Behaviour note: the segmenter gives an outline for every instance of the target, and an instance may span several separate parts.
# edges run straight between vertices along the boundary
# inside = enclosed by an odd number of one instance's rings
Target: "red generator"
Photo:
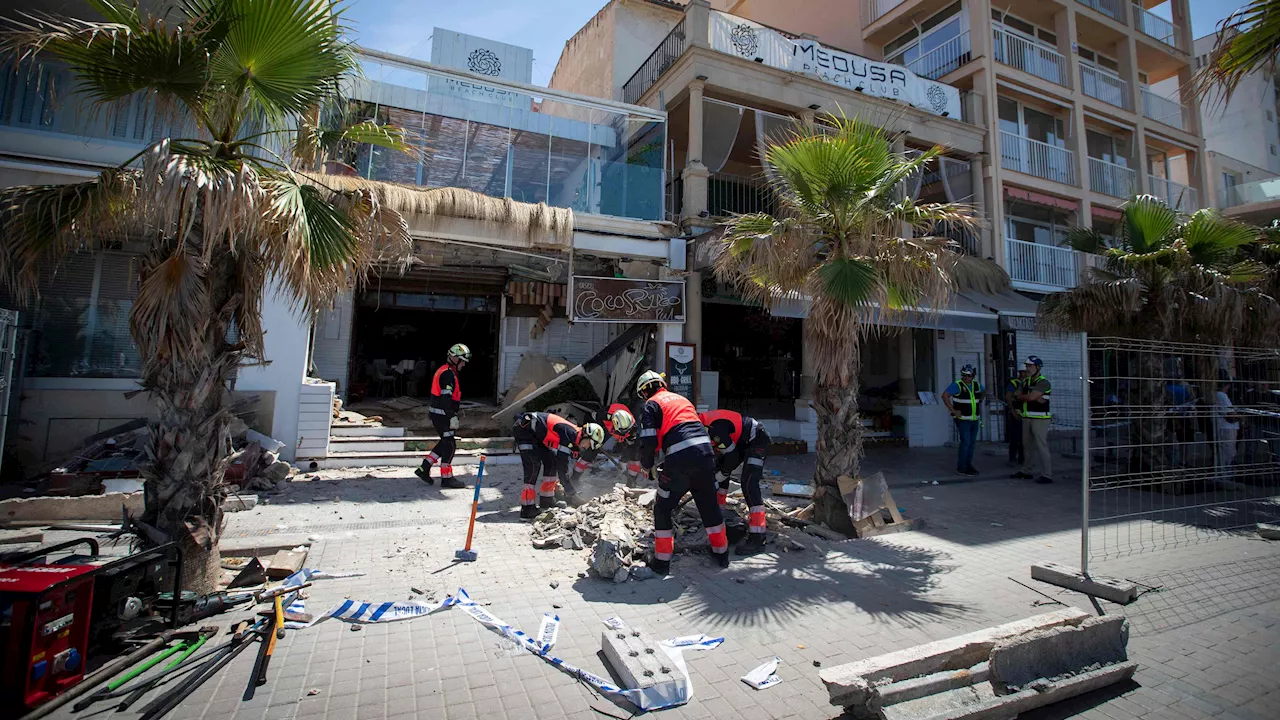
[[[76,684],[83,678],[93,602],[94,574],[98,568],[91,565],[34,565],[0,568],[0,706],[34,708]]]

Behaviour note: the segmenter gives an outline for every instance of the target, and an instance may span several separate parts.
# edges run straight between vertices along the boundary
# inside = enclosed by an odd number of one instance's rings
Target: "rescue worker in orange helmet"
[[[761,486],[764,466],[771,440],[761,423],[750,417],[730,410],[715,410],[698,415],[709,433],[717,459],[717,468],[722,477],[716,497],[722,509],[726,501],[731,474],[739,465],[743,466],[740,483],[749,508],[747,540],[735,550],[740,555],[754,555],[764,550],[766,526],[765,509]]]
[[[461,392],[458,374],[471,358],[471,352],[466,345],[456,344],[449,348],[446,361],[433,375],[429,405],[430,419],[440,439],[424,459],[422,465],[413,472],[430,486],[434,481],[430,474],[432,464],[440,463],[441,488],[458,489],[466,487],[464,483],[454,477],[452,463],[456,448],[456,432],[459,427],[458,413],[461,399]]]
[[[724,519],[716,499],[715,460],[710,438],[693,405],[684,397],[669,391],[662,376],[654,371],[646,371],[637,381],[637,395],[645,401],[640,424],[640,451],[642,468],[647,472],[654,468],[657,452],[662,451],[665,457],[659,472],[657,494],[654,509],[654,541],[652,569],[662,575],[669,573],[674,547],[673,513],[686,493],[692,494],[707,534],[713,558],[720,567],[729,567],[728,541]]]
[[[588,423],[580,428],[562,417],[549,413],[524,413],[517,417],[513,430],[513,437],[520,453],[524,472],[524,484],[520,498],[522,520],[537,517],[540,509],[554,506],[557,482],[563,484],[569,504],[580,504],[573,482],[569,477],[569,460],[579,460],[581,451],[597,449],[604,442],[604,430],[599,424]],[[539,466],[542,470],[540,483],[538,479]]]

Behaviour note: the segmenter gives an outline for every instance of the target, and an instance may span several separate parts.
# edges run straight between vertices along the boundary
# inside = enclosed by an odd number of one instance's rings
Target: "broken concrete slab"
[[[1257,523],[1256,533],[1262,538],[1269,540],[1280,540],[1280,525],[1264,523]]]
[[[227,497],[222,504],[222,512],[237,512],[251,510],[258,504],[258,495],[242,494],[235,494]]]
[[[989,678],[989,663],[985,661],[967,669],[946,671],[917,677],[876,687],[876,696],[870,704],[873,709],[896,705],[927,696],[973,685],[985,684]]]
[[[872,684],[881,681],[897,682],[920,676],[947,671],[967,669],[987,660],[993,647],[999,641],[1041,629],[1063,626],[1077,626],[1092,616],[1077,608],[1066,608],[966,634],[822,670],[819,676],[828,689],[830,704],[838,706],[864,705],[872,696]]]
[[[1055,680],[1078,674],[1083,669],[1092,669],[1128,660],[1126,648],[1129,634],[1127,620],[1122,616],[1093,617],[1074,627],[1059,627],[1040,630],[998,642],[991,651],[990,660],[991,684],[999,695],[1011,694],[1031,686],[1040,679]]]
[[[71,497],[49,497],[17,498],[0,501],[0,524],[19,522],[24,524],[47,523],[66,521],[119,521],[122,516],[122,506],[131,515],[139,515],[143,512],[144,492],[128,493],[108,493],[101,495],[86,495]]]
[[[286,578],[302,569],[308,554],[307,550],[279,550],[272,558],[266,570],[267,578],[278,579]]]
[[[302,545],[309,545],[308,535],[302,534],[273,534],[268,536],[230,538],[224,537],[219,539],[219,553],[225,557],[270,557],[281,550],[289,550]]]
[[[603,655],[625,689],[667,688],[660,695],[664,697],[680,697],[679,688],[685,684],[685,680],[670,658],[656,642],[652,641],[645,632],[634,628],[614,629],[603,631],[601,641]]]
[[[1085,576],[1078,568],[1051,562],[1045,562],[1031,566],[1031,578],[1036,580],[1104,599],[1120,604],[1128,604],[1136,599],[1138,593],[1136,584],[1125,580],[1100,576]]]
[[[41,530],[0,530],[0,545],[31,543],[39,543],[43,542],[44,534]]]

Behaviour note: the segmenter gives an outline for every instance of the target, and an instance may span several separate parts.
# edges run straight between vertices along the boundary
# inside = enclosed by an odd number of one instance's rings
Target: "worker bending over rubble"
[[[740,483],[749,508],[747,540],[735,550],[740,555],[754,555],[764,550],[766,526],[765,508],[761,486],[765,463],[771,440],[762,424],[750,417],[730,410],[715,410],[698,415],[707,430],[717,459],[717,469],[721,476],[717,498],[719,506],[724,509],[729,488],[731,474],[739,465],[743,467]]]
[[[636,487],[642,473],[639,457],[638,430],[634,416],[626,405],[615,403],[608,408],[603,424],[606,430],[616,441],[620,459],[626,463],[627,487]]]
[[[513,437],[521,457],[524,473],[524,486],[520,495],[521,519],[533,519],[539,514],[541,508],[554,507],[557,482],[563,485],[567,501],[574,506],[581,503],[573,482],[586,468],[586,462],[581,459],[581,452],[597,450],[604,443],[604,429],[598,424],[588,423],[580,428],[562,417],[549,413],[542,412],[519,414],[513,427]],[[573,480],[569,476],[569,460],[575,460]],[[539,467],[542,471],[540,485],[538,479]]]
[[[668,575],[674,550],[673,513],[686,493],[692,494],[706,531],[714,560],[722,567],[728,567],[728,539],[722,513],[716,499],[715,458],[707,431],[689,400],[668,390],[664,378],[653,370],[641,375],[637,383],[637,395],[645,401],[641,419],[640,446],[641,466],[648,473],[654,469],[657,452],[664,452],[664,461],[658,472],[658,486],[654,509],[654,559],[650,566],[657,574]]]
[[[420,467],[413,472],[430,486],[434,482],[431,473],[432,464],[440,463],[441,487],[451,489],[465,488],[465,484],[454,477],[452,463],[456,448],[456,432],[459,427],[458,415],[461,397],[459,373],[471,359],[471,352],[465,344],[455,344],[448,350],[446,363],[436,370],[432,380],[430,400],[430,419],[434,428],[439,434],[439,440],[424,459]]]

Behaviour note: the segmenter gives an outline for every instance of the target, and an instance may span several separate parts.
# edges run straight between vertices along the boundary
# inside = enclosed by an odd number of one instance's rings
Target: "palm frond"
[[[1124,242],[1132,252],[1140,254],[1148,253],[1160,248],[1178,222],[1177,213],[1161,200],[1151,195],[1139,195],[1126,202],[1122,208],[1123,218],[1121,229]]]
[[[1213,48],[1205,65],[1193,78],[1193,87],[1203,98],[1215,93],[1224,106],[1229,101],[1244,79],[1259,70],[1265,70],[1274,75],[1277,68],[1277,59],[1280,52],[1280,0],[1253,0],[1219,23]]]

